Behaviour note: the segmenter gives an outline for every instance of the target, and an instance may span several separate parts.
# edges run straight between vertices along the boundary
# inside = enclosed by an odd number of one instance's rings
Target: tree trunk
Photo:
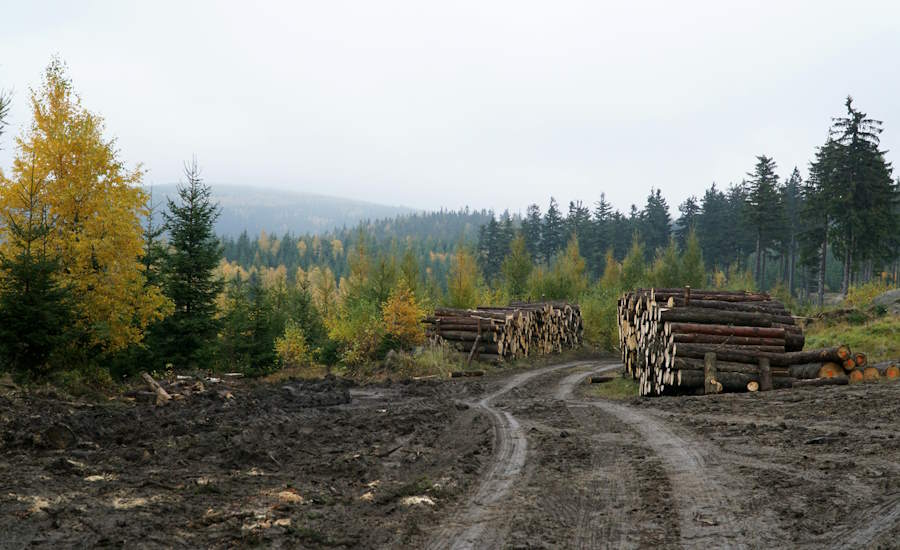
[[[827,227],[828,221],[826,217],[825,224],[825,228],[823,234],[822,246],[821,251],[818,278],[818,305],[820,308],[824,307],[825,273],[826,275],[827,245],[827,237],[828,229]]]
[[[795,236],[792,232],[791,236],[789,260],[788,279],[789,296],[794,297],[795,277],[795,249],[796,247]]]
[[[758,285],[761,290],[762,287],[760,283],[761,259],[761,232],[759,229],[757,232],[756,246],[755,255],[756,253],[755,278]]]

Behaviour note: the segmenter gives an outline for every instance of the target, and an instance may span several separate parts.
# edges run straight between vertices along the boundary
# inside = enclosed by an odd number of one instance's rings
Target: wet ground
[[[49,395],[12,391],[0,397],[0,547],[35,547],[222,548],[230,547],[345,548],[895,548],[900,528],[900,383],[783,390],[768,393],[611,401],[595,397],[587,381],[592,373],[617,369],[615,362],[598,360],[566,363],[528,370],[509,370],[478,378],[357,386],[337,380],[234,385],[229,392],[209,391],[158,407],[148,402],[77,403]]]

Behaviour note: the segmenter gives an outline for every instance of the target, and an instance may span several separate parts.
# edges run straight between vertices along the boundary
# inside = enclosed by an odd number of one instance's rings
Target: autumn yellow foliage
[[[297,323],[290,319],[286,324],[284,334],[275,340],[275,350],[284,367],[299,367],[308,365],[312,359],[311,352],[304,333],[302,327]]]
[[[46,69],[42,86],[31,95],[33,122],[16,142],[16,153],[10,177],[0,179],[0,208],[5,213],[19,209],[24,196],[20,191],[32,178],[39,184],[41,204],[46,205],[53,229],[48,241],[61,261],[60,282],[71,290],[74,297],[77,322],[94,344],[108,350],[118,350],[140,341],[146,326],[171,311],[171,305],[158,288],[147,285],[140,259],[143,255],[141,216],[145,214],[146,197],[140,186],[143,173],[140,167],[128,171],[119,158],[113,141],[103,138],[103,119],[85,109],[67,77],[62,63],[54,60]],[[8,241],[0,227],[0,243]]]
[[[415,296],[405,281],[401,279],[392,291],[387,301],[383,304],[382,313],[386,333],[394,337],[402,346],[411,346],[424,342],[425,336],[422,321],[425,315],[423,308],[418,303]]]

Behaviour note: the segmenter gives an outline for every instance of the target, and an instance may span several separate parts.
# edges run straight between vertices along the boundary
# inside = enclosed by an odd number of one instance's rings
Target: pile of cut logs
[[[426,319],[426,334],[431,338],[444,341],[460,351],[467,353],[470,360],[474,358],[486,362],[497,362],[530,356],[548,354],[579,347],[583,337],[583,325],[579,305],[562,302],[514,302],[508,307],[491,306],[479,307],[473,310],[442,308],[437,308],[433,316]]]
[[[801,328],[782,303],[765,294],[741,291],[695,290],[687,288],[638,289],[622,296],[618,303],[618,323],[621,351],[627,374],[638,380],[641,395],[665,395],[763,390],[804,385],[840,384],[875,376],[878,369],[874,367],[866,375],[867,359],[864,353],[852,354],[848,346],[803,351],[804,337]],[[888,377],[899,374],[892,370]]]

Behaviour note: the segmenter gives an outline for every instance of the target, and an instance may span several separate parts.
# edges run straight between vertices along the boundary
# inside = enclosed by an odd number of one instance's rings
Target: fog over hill
[[[252,236],[262,231],[279,235],[289,232],[294,234],[319,233],[344,226],[352,226],[363,220],[385,218],[416,212],[415,209],[303,192],[262,188],[243,185],[212,184],[213,198],[221,205],[222,213],[216,225],[216,233],[225,236],[238,236],[244,229]],[[161,213],[165,208],[165,197],[176,197],[176,184],[158,184],[153,186],[153,203],[159,205],[156,212]]]

